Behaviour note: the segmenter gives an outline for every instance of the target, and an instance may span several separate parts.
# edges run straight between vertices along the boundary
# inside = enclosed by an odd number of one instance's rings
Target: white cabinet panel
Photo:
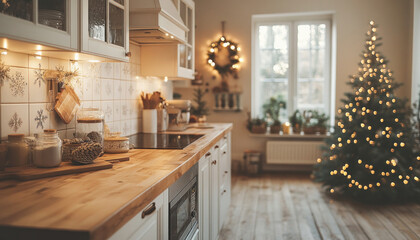
[[[211,181],[210,176],[210,172],[211,150],[206,155],[201,158],[199,162],[199,235],[201,240],[210,240],[210,222],[211,221],[210,214],[210,183]]]
[[[112,240],[121,240],[125,239],[136,240],[167,240],[168,238],[168,190],[166,190],[154,200],[147,206],[143,209],[134,217],[123,226],[115,233],[108,239]]]

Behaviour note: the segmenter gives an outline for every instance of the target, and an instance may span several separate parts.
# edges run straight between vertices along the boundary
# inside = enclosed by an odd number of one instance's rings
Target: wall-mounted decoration
[[[67,124],[69,124],[74,117],[78,108],[81,105],[80,100],[74,91],[70,86],[67,86],[63,91],[58,94],[57,98],[57,102],[54,108],[57,113],[63,121]]]
[[[227,82],[227,76],[232,75],[236,80],[238,77],[238,71],[240,67],[240,63],[244,60],[238,55],[241,50],[237,43],[231,40],[228,40],[225,36],[224,30],[225,26],[225,22],[223,20],[222,25],[222,36],[217,40],[211,43],[208,50],[207,55],[207,63],[215,70],[219,73],[222,78],[222,82],[220,88],[221,90],[226,92],[230,90]]]

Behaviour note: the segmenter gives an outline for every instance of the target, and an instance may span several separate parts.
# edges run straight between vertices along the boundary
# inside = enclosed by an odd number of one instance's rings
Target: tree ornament
[[[328,191],[334,189],[335,194],[344,194],[360,201],[375,203],[379,202],[420,201],[420,185],[419,181],[420,169],[418,146],[414,139],[411,121],[411,111],[406,103],[406,99],[397,98],[394,93],[401,84],[395,82],[386,60],[377,49],[380,45],[376,24],[371,20],[365,47],[362,53],[362,59],[359,63],[360,68],[357,75],[351,76],[350,83],[354,93],[347,93],[343,100],[344,108],[340,108],[334,133],[327,139],[323,157],[318,162],[314,170],[315,180],[323,183]]]

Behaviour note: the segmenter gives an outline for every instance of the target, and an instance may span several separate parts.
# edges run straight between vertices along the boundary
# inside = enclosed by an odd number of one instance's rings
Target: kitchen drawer
[[[166,235],[167,229],[162,226],[167,226],[165,223],[168,214],[167,210],[168,202],[168,191],[166,190],[143,209],[134,217],[130,220],[122,227],[109,238],[110,240],[131,239],[166,239],[162,235]]]

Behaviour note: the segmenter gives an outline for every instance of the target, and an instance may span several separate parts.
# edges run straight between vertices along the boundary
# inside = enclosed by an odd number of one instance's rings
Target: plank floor
[[[268,174],[258,177],[232,176],[232,201],[229,213],[220,235],[220,240],[253,239],[261,240],[278,239],[300,239],[304,240],[335,239],[378,239],[382,240],[391,239],[420,239],[420,205],[415,204],[377,206],[365,205],[343,200],[334,200],[325,195],[322,191],[319,184],[315,183],[309,178],[309,174],[291,174],[279,173],[277,174]]]

